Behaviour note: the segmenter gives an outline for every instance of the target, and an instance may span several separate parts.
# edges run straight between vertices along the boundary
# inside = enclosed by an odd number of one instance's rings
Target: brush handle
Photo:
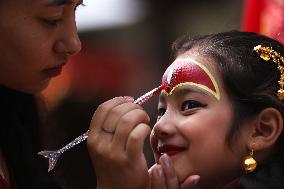
[[[52,170],[56,164],[57,161],[62,154],[66,151],[72,148],[78,144],[82,142],[88,138],[88,134],[89,130],[87,130],[87,131],[60,149],[58,150],[52,151],[48,151],[46,150],[38,152],[38,154],[44,156],[44,157],[49,159],[49,165],[48,172]],[[148,101],[149,99],[159,93],[163,88],[163,86],[160,86],[146,93],[140,97],[135,100],[134,103],[141,105]]]

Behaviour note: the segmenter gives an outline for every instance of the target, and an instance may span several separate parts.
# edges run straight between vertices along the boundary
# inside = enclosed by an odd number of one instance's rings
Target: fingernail
[[[193,178],[192,177],[193,183],[194,188],[196,185],[197,187],[198,182],[199,184],[200,176],[199,175],[196,175],[192,176]]]
[[[169,168],[171,166],[171,162],[170,158],[167,154],[163,154],[162,159],[164,162],[167,168]]]
[[[164,175],[163,171],[161,167],[159,167],[158,169],[157,167],[157,172],[159,177],[162,178],[164,177]]]
[[[128,102],[133,102],[134,100],[134,98],[130,96],[124,96],[123,98]]]

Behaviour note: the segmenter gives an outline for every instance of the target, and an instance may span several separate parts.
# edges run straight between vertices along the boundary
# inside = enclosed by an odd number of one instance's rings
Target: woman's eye
[[[83,7],[87,6],[83,3],[80,3],[76,5],[74,9],[75,12],[78,8],[79,7]]]
[[[203,104],[202,104],[199,102],[192,100],[188,100],[183,102],[181,107],[181,111],[185,111],[191,109],[203,107],[207,106]]]
[[[165,114],[166,110],[165,108],[159,108],[158,110],[157,121]]]
[[[43,19],[44,22],[49,26],[56,26],[64,20],[61,18],[58,19],[50,19],[52,20],[48,19]]]

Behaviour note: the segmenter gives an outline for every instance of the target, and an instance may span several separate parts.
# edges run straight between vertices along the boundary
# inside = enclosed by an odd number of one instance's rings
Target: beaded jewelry
[[[261,58],[266,61],[273,60],[271,61],[278,65],[277,66],[277,67],[280,72],[281,75],[279,80],[278,82],[280,86],[280,88],[277,93],[278,93],[277,95],[280,100],[283,100],[284,98],[284,57],[278,52],[274,50],[270,47],[265,47],[261,45],[256,45],[253,50],[257,53],[260,57]]]

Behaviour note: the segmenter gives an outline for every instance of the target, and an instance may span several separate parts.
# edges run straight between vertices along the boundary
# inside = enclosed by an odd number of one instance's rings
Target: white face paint
[[[171,82],[173,76],[174,70],[174,69],[171,65],[169,72],[167,76],[167,84],[169,85]]]

